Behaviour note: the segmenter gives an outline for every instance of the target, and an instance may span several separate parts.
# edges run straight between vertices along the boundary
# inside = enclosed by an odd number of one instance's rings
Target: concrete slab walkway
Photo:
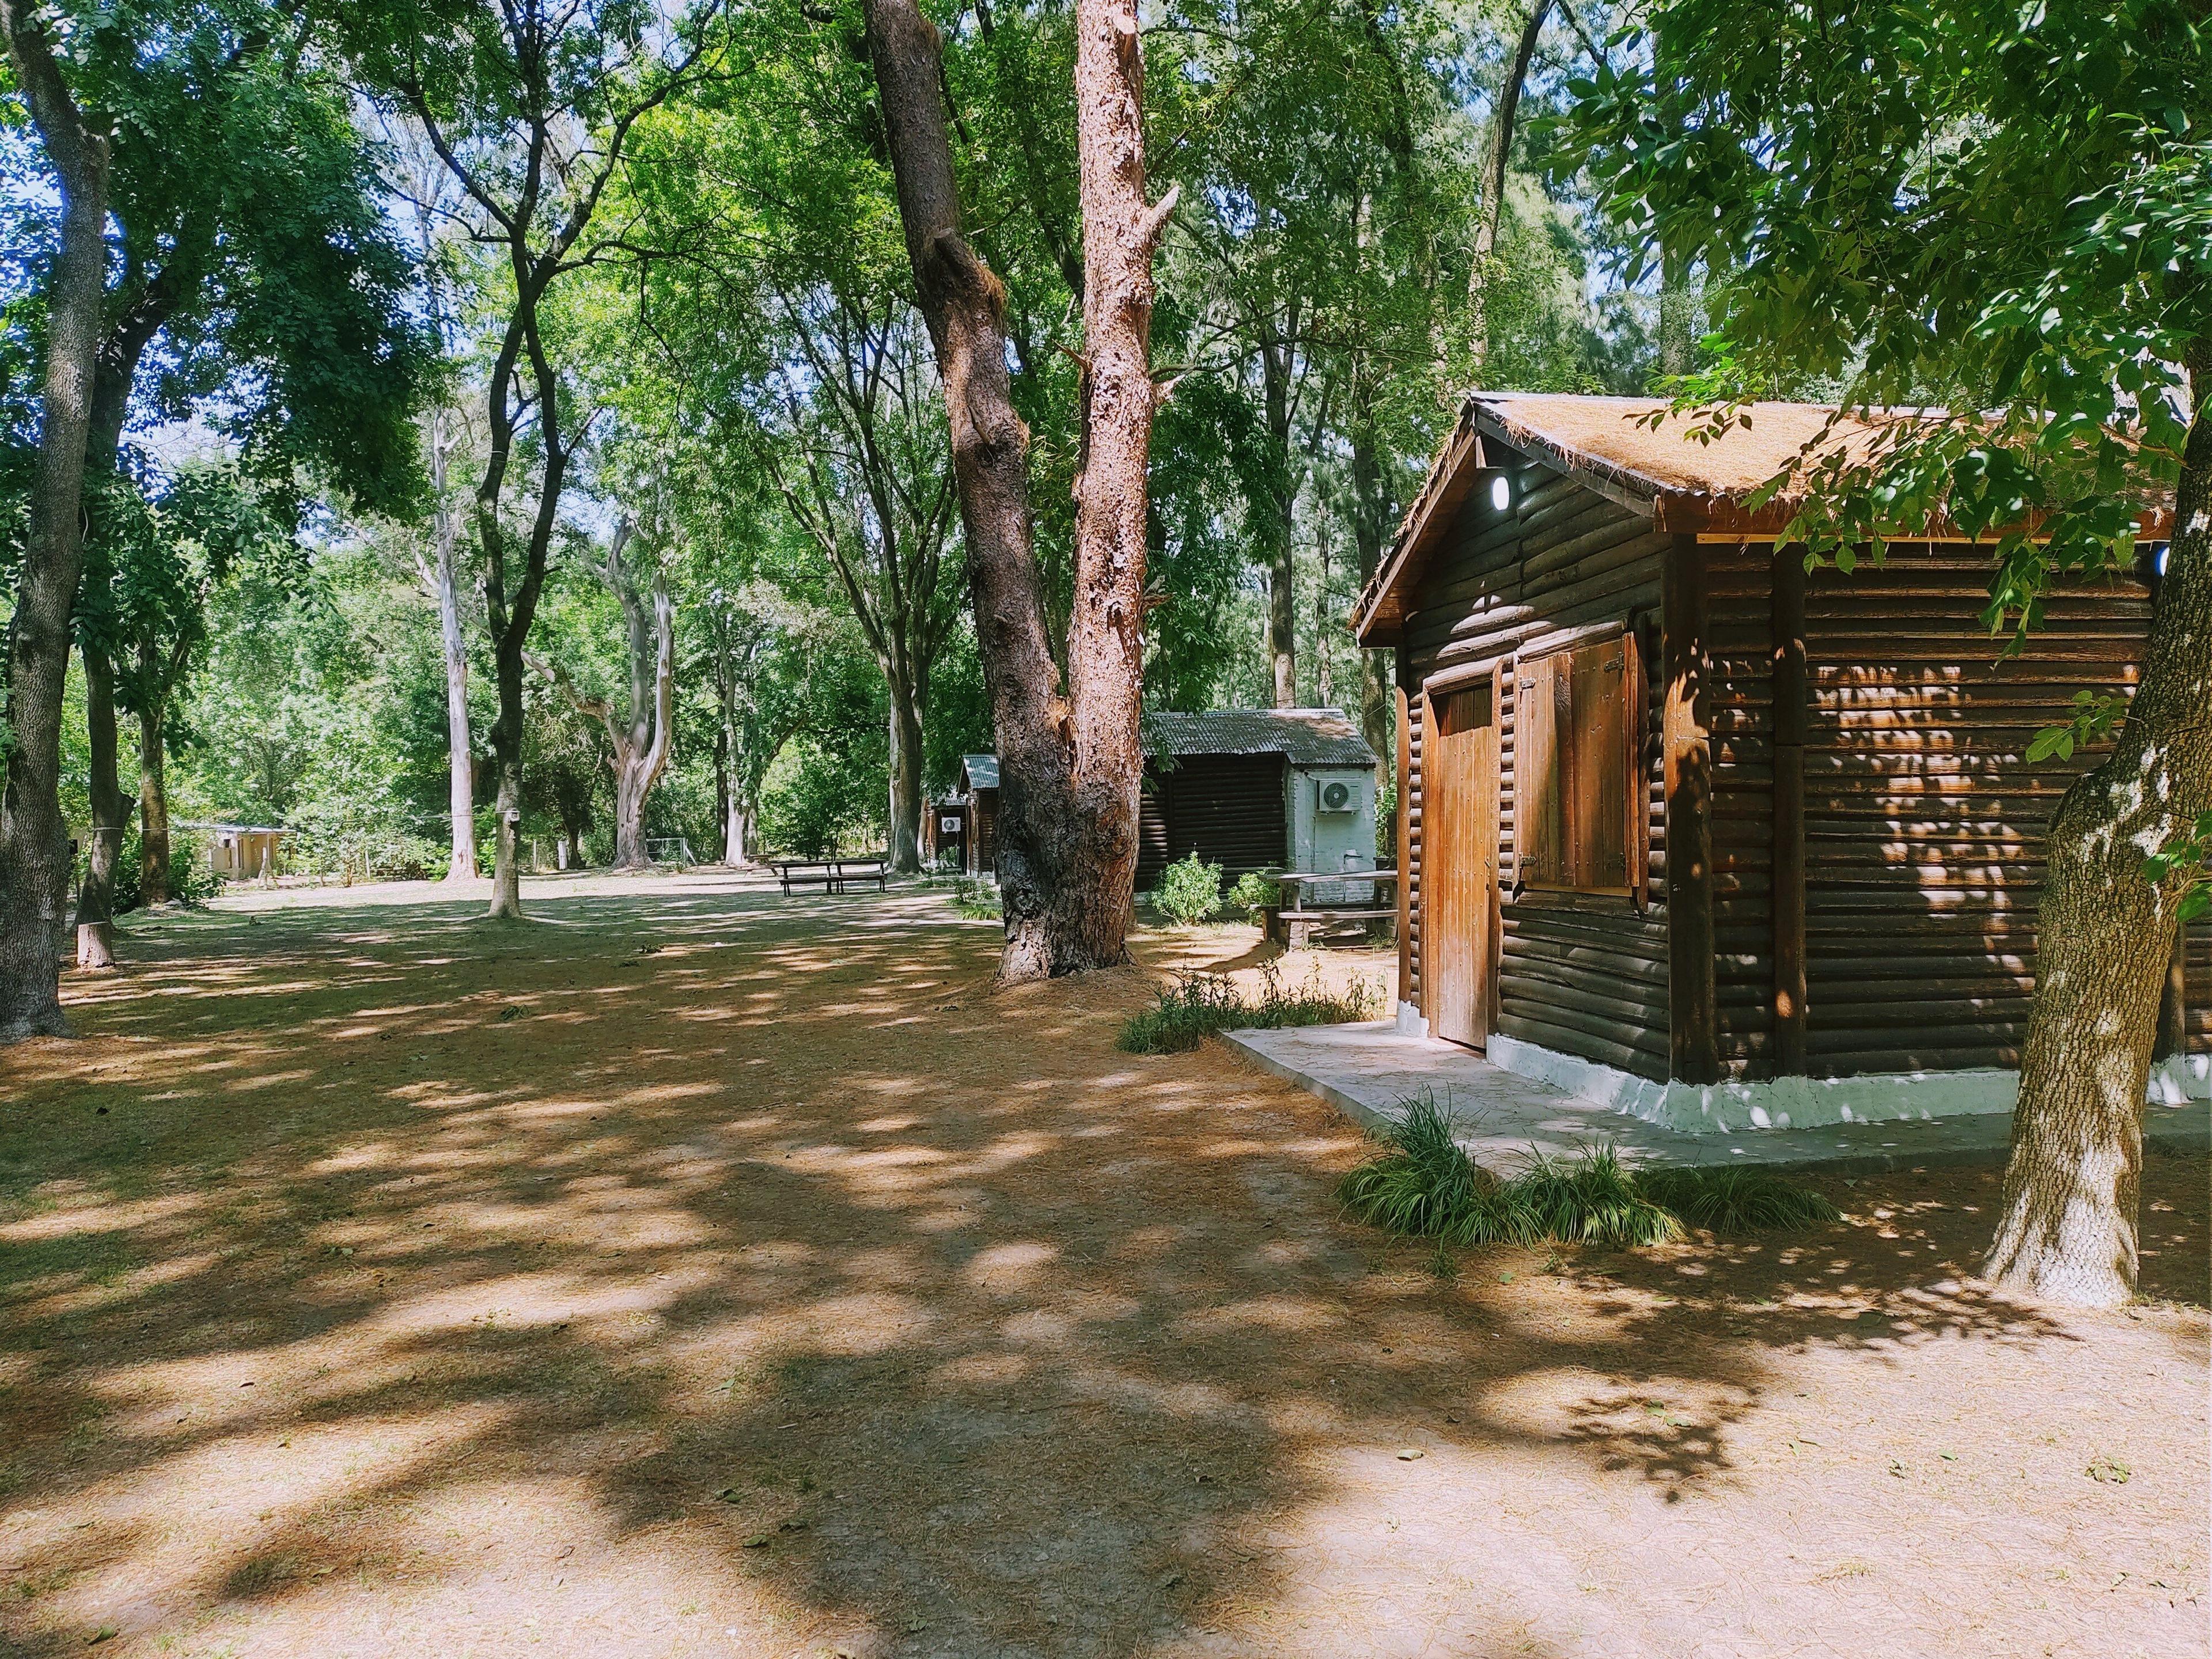
[[[1854,1173],[2004,1161],[2009,1145],[2009,1113],[1976,1114],[1935,1119],[1692,1135],[1662,1127],[1506,1073],[1468,1050],[1440,1040],[1408,1036],[1388,1020],[1344,1025],[1224,1033],[1227,1043],[1265,1070],[1321,1096],[1368,1128],[1379,1129],[1401,1120],[1407,1102],[1427,1093],[1463,1119],[1461,1143],[1477,1163],[1503,1174],[1519,1165],[1532,1149],[1559,1155],[1601,1139],[1612,1141],[1632,1162],[1691,1165],[1735,1164]],[[2146,1139],[2163,1149],[2201,1152],[2212,1146],[2212,1106],[2195,1101],[2184,1106],[2146,1108]]]

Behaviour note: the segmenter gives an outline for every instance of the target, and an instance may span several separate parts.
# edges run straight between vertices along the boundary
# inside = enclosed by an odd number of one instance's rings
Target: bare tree
[[[73,605],[82,559],[82,497],[97,351],[102,325],[110,147],[105,125],[79,109],[31,0],[0,0],[0,28],[6,35],[10,66],[52,172],[62,209],[59,245],[46,284],[46,364],[24,555],[7,641],[5,784],[0,793],[0,1042],[66,1031],[59,1001],[57,941],[65,915],[70,855],[59,798],[60,734]]]
[[[617,720],[611,700],[580,691],[559,662],[529,657],[530,665],[552,680],[579,714],[600,722],[610,742],[609,764],[614,775],[616,817],[615,868],[643,869],[651,864],[643,831],[645,802],[668,762],[674,723],[674,612],[661,560],[653,557],[649,588],[641,594],[634,573],[624,564],[623,555],[633,537],[634,521],[626,515],[618,522],[599,577],[623,610],[629,690],[622,717]]]
[[[919,302],[937,352],[967,544],[976,626],[1001,764],[999,871],[1006,929],[1000,976],[1022,981],[1123,961],[1133,897],[1146,520],[1146,457],[1157,396],[1148,362],[1152,253],[1173,202],[1145,202],[1139,37],[1134,13],[1107,0],[1079,0],[1076,15],[1079,135],[1085,222],[1084,452],[1077,484],[1079,530],[1066,696],[1050,647],[1034,551],[1027,473],[1028,433],[1011,404],[1003,286],[964,238],[942,95],[941,40],[912,0],[867,0],[868,36]]]

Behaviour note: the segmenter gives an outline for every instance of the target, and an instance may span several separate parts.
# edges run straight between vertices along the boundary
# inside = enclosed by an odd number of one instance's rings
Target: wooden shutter
[[[1522,884],[1557,885],[1569,880],[1566,805],[1560,738],[1570,726],[1560,720],[1559,702],[1569,688],[1559,673],[1560,659],[1556,654],[1523,662],[1518,668],[1515,716],[1514,770],[1516,880]]]
[[[1569,884],[1578,889],[1623,890],[1630,887],[1628,800],[1632,768],[1631,658],[1625,637],[1619,636],[1577,647],[1566,655],[1565,678],[1568,681],[1568,764]]]

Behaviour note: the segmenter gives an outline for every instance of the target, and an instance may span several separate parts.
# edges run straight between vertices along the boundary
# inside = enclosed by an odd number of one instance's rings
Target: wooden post
[[[1719,1073],[1714,927],[1712,793],[1707,656],[1705,551],[1694,534],[1677,534],[1663,563],[1662,606],[1665,761],[1666,895],[1668,924],[1671,1077],[1693,1085],[1717,1081]]]
[[[1401,1005],[1412,1000],[1410,912],[1412,872],[1409,827],[1411,802],[1409,701],[1402,684],[1395,691],[1396,741],[1395,862],[1399,872],[1396,885],[1398,953],[1397,999]]]
[[[1802,547],[1790,544],[1774,550],[1772,586],[1773,816],[1773,1071],[1776,1075],[1803,1075],[1807,1070],[1807,886],[1804,763],[1809,696],[1805,635],[1807,574]]]

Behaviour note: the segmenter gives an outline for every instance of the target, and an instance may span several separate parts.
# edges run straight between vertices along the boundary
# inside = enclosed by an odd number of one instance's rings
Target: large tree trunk
[[[1139,687],[1146,517],[1144,456],[1155,398],[1145,359],[1152,295],[1150,255],[1170,204],[1148,209],[1143,199],[1140,56],[1135,17],[1103,0],[1080,0],[1077,9],[1079,134],[1085,225],[1086,409],[1092,410],[1079,490],[1078,561],[1070,638],[1070,701],[1064,701],[1047,630],[1032,539],[1027,474],[1027,433],[1011,404],[1002,287],[963,238],[944,108],[939,36],[911,0],[867,0],[868,34],[919,302],[931,331],[944,386],[980,647],[1001,763],[997,868],[1006,924],[1000,976],[1017,981],[1113,964],[1125,959],[1135,844],[1135,726]]]
[[[130,809],[120,786],[112,665],[104,647],[88,641],[81,650],[86,674],[89,755],[88,802],[92,818],[86,875],[80,889],[76,912],[78,968],[86,971],[113,969],[112,927],[114,882]]]
[[[2187,874],[2154,884],[2143,877],[2143,858],[2212,810],[2212,346],[2199,345],[2190,362],[2195,410],[2177,492],[2175,526],[2134,696],[2113,753],[2063,795],[2050,827],[2047,872],[2039,912],[2036,990],[2024,1050],[2002,1217],[1985,1271],[1996,1284],[2078,1305],[2111,1306],[2133,1295],[2137,1264],[2137,1211],[2143,1109],[2160,1006]]]
[[[1076,825],[1084,834],[1079,879],[1063,884],[1061,926],[1082,963],[1121,961],[1133,915],[1142,759],[1140,734],[1150,438],[1159,396],[1150,373],[1149,334],[1154,301],[1153,252],[1179,193],[1173,187],[1157,205],[1147,202],[1142,110],[1143,69],[1139,22],[1133,0],[1077,0],[1076,103],[1085,281],[1082,456],[1076,483],[1078,507],[1075,589],[1067,652],[1074,742]]]
[[[142,903],[149,908],[167,903],[171,890],[170,852],[164,754],[165,705],[155,702],[139,711],[141,755],[140,810],[142,833],[140,871]]]
[[[12,738],[0,792],[0,1042],[66,1031],[58,996],[58,939],[65,922],[70,860],[59,798],[60,732],[74,603],[82,554],[82,492],[94,370],[103,310],[108,146],[105,135],[90,130],[76,106],[29,0],[0,0],[0,30],[4,30],[14,75],[53,171],[61,205],[60,240],[46,290],[46,362],[26,539],[7,645],[5,724]]]

